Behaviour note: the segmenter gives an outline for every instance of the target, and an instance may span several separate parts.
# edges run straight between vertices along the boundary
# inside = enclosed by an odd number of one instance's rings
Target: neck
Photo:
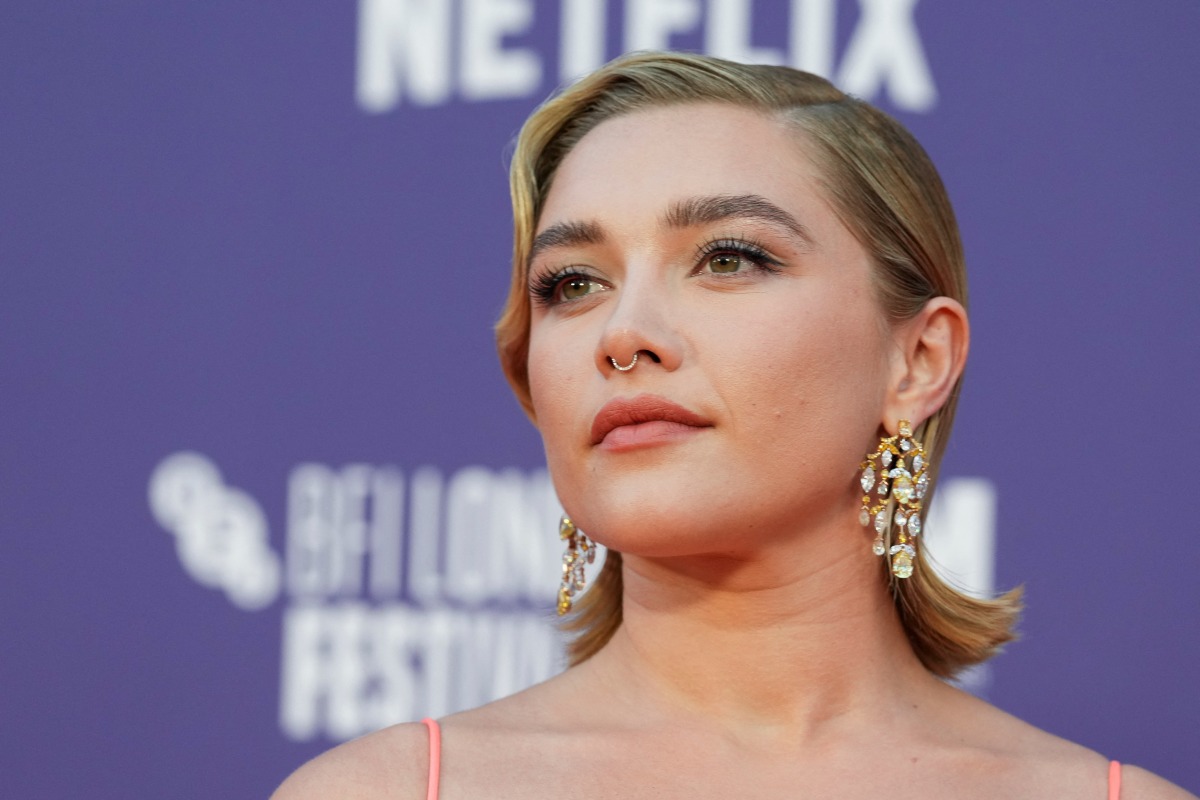
[[[628,689],[643,714],[650,709],[709,720],[736,731],[770,728],[805,734],[814,732],[826,721],[864,715],[873,718],[912,703],[915,692],[929,692],[941,684],[926,671],[911,650],[877,561],[857,537],[849,535],[824,553],[769,552],[734,559],[714,556],[654,559],[625,554],[623,623],[611,642],[594,659],[593,667]]]

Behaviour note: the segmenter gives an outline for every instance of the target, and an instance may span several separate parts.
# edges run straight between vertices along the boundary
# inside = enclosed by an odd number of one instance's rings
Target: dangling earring
[[[912,576],[915,556],[915,539],[922,530],[922,502],[929,489],[930,480],[926,454],[921,443],[914,439],[909,420],[899,420],[898,435],[882,438],[875,452],[868,454],[861,465],[861,485],[864,492],[859,520],[864,527],[874,525],[876,535],[872,551],[879,556],[892,555],[891,571],[898,579]],[[892,523],[897,527],[896,543],[889,548],[887,542]],[[895,512],[891,514],[890,499],[895,501]]]
[[[584,570],[585,563],[590,564],[595,561],[596,547],[583,532],[578,530],[570,518],[564,515],[561,519],[559,529],[560,539],[567,543],[562,565],[562,582],[558,593],[557,612],[560,617],[572,609],[572,598],[584,589],[586,580]]]

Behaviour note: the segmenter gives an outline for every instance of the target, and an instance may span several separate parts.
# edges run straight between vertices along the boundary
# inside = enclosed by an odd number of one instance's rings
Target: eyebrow
[[[807,228],[788,212],[760,195],[748,194],[744,195],[717,195],[694,197],[672,203],[662,218],[662,225],[671,228],[696,227],[732,219],[757,220],[781,226],[789,231],[807,247],[811,247],[813,239]],[[605,241],[605,234],[598,222],[571,221],[552,224],[535,237],[526,261],[527,268],[542,252],[554,248],[601,244]]]
[[[536,236],[532,244],[526,263],[528,267],[540,253],[548,249],[586,245],[601,244],[606,239],[603,230],[597,222],[562,222],[550,226]]]
[[[732,219],[742,219],[757,220],[778,225],[787,229],[807,246],[811,246],[813,239],[808,229],[791,214],[760,195],[748,194],[744,195],[720,195],[696,197],[676,202],[671,205],[663,219],[665,226],[679,228],[694,227]]]

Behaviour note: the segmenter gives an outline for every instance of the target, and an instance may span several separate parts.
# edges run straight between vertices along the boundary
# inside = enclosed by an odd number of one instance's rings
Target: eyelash
[[[782,264],[773,258],[756,242],[743,238],[724,238],[711,241],[698,247],[698,256],[701,262],[720,254],[734,254],[748,261],[757,269],[772,273],[778,272]]]
[[[720,238],[701,245],[697,248],[697,258],[701,262],[696,269],[701,268],[705,260],[721,254],[734,254],[748,261],[755,269],[770,273],[777,273],[782,264],[773,258],[758,244],[750,240],[742,238]],[[530,280],[529,291],[537,305],[547,307],[564,301],[555,298],[563,284],[572,279],[597,280],[595,276],[574,267],[568,267],[559,271],[532,276]]]
[[[556,272],[540,274],[531,278],[529,290],[537,305],[549,307],[563,301],[557,299],[556,296],[563,284],[572,279],[579,278],[587,280],[596,280],[595,276],[571,267]]]

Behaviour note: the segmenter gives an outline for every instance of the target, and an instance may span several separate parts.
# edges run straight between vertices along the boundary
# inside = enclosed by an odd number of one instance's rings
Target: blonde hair
[[[525,411],[533,418],[527,367],[531,304],[527,284],[527,263],[542,207],[559,164],[584,135],[604,121],[645,108],[694,103],[723,103],[763,112],[790,122],[806,134],[838,215],[873,258],[879,303],[894,322],[913,318],[932,297],[947,296],[967,305],[965,265],[955,217],[938,173],[920,145],[898,122],[871,106],[845,94],[821,77],[784,67],[740,64],[704,56],[676,53],[641,53],[621,57],[576,83],[542,105],[527,121],[518,136],[510,173],[514,226],[513,270],[508,300],[496,327],[498,351],[507,378]],[[895,578],[881,558],[881,573],[890,583],[897,611],[916,655],[931,672],[944,678],[994,655],[1000,646],[1014,638],[1013,627],[1020,610],[1020,588],[995,599],[976,599],[942,582],[918,550],[914,573],[906,581]],[[572,666],[598,652],[622,623],[621,555],[611,550],[594,586],[579,599],[565,627],[577,635],[567,649]],[[916,431],[935,465],[941,463],[961,387],[956,385],[948,401]]]

